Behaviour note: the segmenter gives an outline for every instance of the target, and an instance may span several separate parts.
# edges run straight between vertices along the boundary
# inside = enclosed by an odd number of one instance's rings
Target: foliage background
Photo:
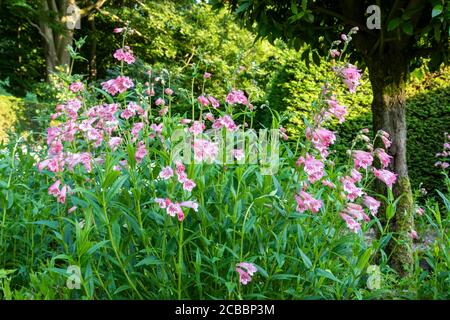
[[[166,69],[170,75],[171,86],[175,88],[190,88],[192,75],[196,76],[195,89],[200,92],[203,82],[201,76],[206,70],[214,75],[206,88],[206,92],[223,99],[227,91],[233,87],[244,89],[256,106],[264,105],[285,113],[287,130],[294,139],[303,126],[303,116],[320,90],[316,84],[323,83],[324,71],[331,66],[323,59],[319,65],[305,63],[303,59],[309,48],[304,47],[297,51],[289,49],[280,41],[271,46],[267,41],[256,40],[253,34],[242,28],[225,11],[215,12],[206,4],[195,4],[191,1],[144,1],[112,1],[106,7],[94,15],[94,24],[86,19],[81,20],[82,28],[77,32],[76,37],[88,37],[80,54],[90,60],[95,55],[96,63],[95,77],[90,80],[100,82],[117,73],[113,66],[112,48],[120,46],[121,38],[111,32],[114,27],[121,26],[125,20],[132,21],[132,27],[136,30],[127,40],[139,61],[134,66],[133,77],[142,78],[142,67],[154,70]],[[450,77],[448,68],[432,74],[423,69],[415,71],[408,87],[407,115],[408,129],[408,163],[414,188],[422,184],[428,190],[439,188],[443,181],[437,169],[432,166],[435,154],[440,151],[450,119]],[[9,80],[8,86],[2,82],[5,90],[18,97],[27,97],[26,109],[30,118],[53,109],[56,92],[43,81],[45,68],[40,34],[27,21],[19,11],[0,10],[0,53],[4,58],[0,63],[0,80]],[[340,130],[337,152],[344,153],[357,130],[371,124],[371,90],[366,73],[365,80],[357,92],[344,102],[350,109],[349,119]],[[18,101],[9,97],[1,97],[3,121],[0,126],[0,135],[4,134],[13,124],[15,118],[10,111]],[[90,74],[90,64],[80,59],[75,64],[73,73]],[[261,126],[267,126],[269,108],[261,108],[257,117]],[[179,91],[177,97],[180,108],[189,108],[187,93]]]

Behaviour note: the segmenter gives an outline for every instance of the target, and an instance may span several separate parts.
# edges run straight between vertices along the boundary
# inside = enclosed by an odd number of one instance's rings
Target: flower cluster
[[[128,64],[132,64],[135,62],[135,58],[133,55],[133,53],[129,46],[124,46],[124,48],[117,49],[113,55],[118,61],[123,61],[127,63]]]
[[[122,93],[131,88],[135,86],[134,85],[133,81],[128,77],[124,76],[118,76],[117,78],[106,81],[101,83],[102,85],[103,90],[104,90],[114,96],[118,93]]]

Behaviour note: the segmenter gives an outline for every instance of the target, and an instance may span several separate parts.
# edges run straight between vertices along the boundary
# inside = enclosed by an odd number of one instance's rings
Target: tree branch
[[[90,15],[93,10],[97,11],[109,0],[98,0],[93,4],[84,8],[81,9],[80,12],[81,17],[84,17]]]

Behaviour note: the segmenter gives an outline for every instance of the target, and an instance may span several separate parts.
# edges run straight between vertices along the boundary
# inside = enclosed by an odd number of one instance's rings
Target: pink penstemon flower
[[[190,179],[185,179],[183,182],[183,189],[186,191],[191,192],[196,185],[194,181]]]
[[[209,105],[210,101],[209,102],[208,98],[203,95],[202,95],[198,97],[198,102],[199,102],[201,106],[205,107]]]
[[[241,262],[236,265],[236,272],[238,272],[239,276],[239,280],[241,284],[246,285],[252,280],[252,276],[257,272],[257,268],[251,263],[245,262]]]
[[[368,166],[372,165],[373,160],[373,156],[368,152],[367,152],[359,150],[353,153],[354,165],[356,169],[360,169],[361,168],[366,169],[369,167]]]
[[[297,203],[297,207],[296,210],[301,213],[305,211],[309,210],[314,213],[316,213],[319,211],[323,204],[322,200],[313,198],[310,194],[304,191],[301,191],[297,196],[297,194],[294,196]]]
[[[392,185],[396,182],[397,176],[398,175],[390,171],[382,169],[380,170],[373,168],[373,172],[375,176],[376,177],[383,182],[390,188],[392,188]]]
[[[392,156],[391,156],[384,151],[384,149],[379,148],[375,150],[375,153],[379,159],[381,163],[383,168],[387,168],[391,162]]]
[[[234,90],[234,89],[227,95],[226,100],[226,102],[229,104],[239,104],[246,105],[248,104],[248,100],[243,91],[239,90]]]
[[[370,211],[372,214],[372,215],[376,216],[381,203],[379,201],[372,197],[366,195],[365,197],[364,195],[363,201],[365,205]]]
[[[147,154],[148,153],[146,149],[145,144],[143,141],[140,141],[137,146],[137,149],[135,153],[135,158],[137,162],[138,163],[142,162],[145,157]]]
[[[126,46],[122,49],[117,49],[113,55],[118,61],[123,61],[127,63],[127,64],[131,64],[135,62],[135,58],[134,58],[132,50],[127,46]]]
[[[79,81],[75,82],[74,82],[70,84],[69,89],[71,91],[74,93],[76,93],[82,90],[84,87],[83,83]]]
[[[174,175],[173,170],[171,167],[167,166],[162,169],[159,175],[159,178],[166,180],[171,178]]]
[[[205,124],[201,121],[194,121],[192,125],[189,129],[189,132],[194,133],[192,134],[197,135],[202,134],[206,127]]]

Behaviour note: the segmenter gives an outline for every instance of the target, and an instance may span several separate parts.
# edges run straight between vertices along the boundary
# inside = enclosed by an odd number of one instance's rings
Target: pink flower
[[[206,79],[210,79],[211,77],[211,73],[205,72],[203,75],[204,78]]]
[[[392,158],[393,157],[389,155],[382,149],[379,148],[375,150],[375,152],[379,159],[381,163],[383,168],[384,168],[388,167],[390,162]]]
[[[296,210],[301,213],[307,210],[311,210],[313,213],[317,213],[320,209],[322,206],[322,201],[320,200],[314,199],[311,195],[304,191],[301,191],[299,195],[295,195],[295,199],[297,203],[297,207]]]
[[[335,188],[335,185],[331,182],[327,180],[323,180],[322,183],[322,185],[327,186],[331,188]]]
[[[234,89],[227,95],[226,100],[226,102],[229,104],[239,104],[246,105],[248,104],[248,100],[243,91],[239,90],[234,90]]]
[[[140,131],[143,129],[144,125],[144,123],[140,122],[134,124],[131,130],[131,133],[135,140],[139,135]]]
[[[220,117],[213,122],[212,127],[214,129],[220,129],[223,127],[224,127],[229,131],[231,132],[236,130],[238,128],[231,117],[229,115],[225,115],[221,117]]]
[[[329,107],[327,111],[336,117],[339,121],[339,123],[343,123],[345,120],[345,116],[346,116],[348,112],[345,106],[340,105],[336,100],[332,99],[330,100],[326,100],[327,104],[328,102],[328,107]]]
[[[424,213],[425,212],[423,208],[419,207],[418,208],[417,206],[416,211],[419,216],[422,216]]]
[[[391,141],[389,140],[390,139],[384,136],[381,136],[381,138],[386,149],[390,147],[391,145]]]
[[[251,263],[246,262],[242,262],[236,265],[236,272],[238,272],[240,277],[240,280],[241,284],[246,285],[252,280],[252,276],[257,272],[257,268]]]
[[[122,138],[118,137],[111,137],[109,141],[109,145],[111,149],[112,150],[114,151],[121,143],[122,142]]]
[[[392,185],[396,182],[397,176],[398,175],[394,173],[387,170],[382,170],[384,169],[379,170],[375,168],[373,168],[373,170],[375,177],[376,177],[383,182],[390,188],[392,188]]]
[[[366,195],[363,199],[364,205],[369,209],[372,214],[372,215],[376,216],[381,203],[379,201],[372,197]]]
[[[116,33],[120,33],[126,28],[114,28],[113,32]]]
[[[198,97],[198,101],[201,105],[205,107],[209,105],[210,102],[209,101],[204,95],[202,95]]]
[[[194,121],[192,125],[189,129],[189,132],[193,133],[195,135],[201,134],[205,129],[206,128],[204,123],[200,121]]]
[[[286,129],[285,128],[281,126],[279,129],[280,135],[283,140],[287,141],[289,139],[286,133]]]
[[[60,192],[59,187],[61,182],[62,181],[58,180],[48,188],[48,193],[49,195],[58,196]]]
[[[156,198],[154,201],[158,204],[161,209],[165,209],[171,204],[171,200],[168,198],[164,199],[160,198]]]
[[[354,232],[356,233],[361,229],[361,225],[354,219],[350,216],[344,213],[339,214],[346,223],[348,228]]]
[[[182,211],[181,207],[179,203],[170,203],[167,207],[166,212],[167,210],[167,214],[173,217],[177,216],[175,215],[179,215],[181,214],[184,218],[184,215]]]
[[[134,87],[134,84],[130,78],[125,76],[119,76],[115,79],[112,79],[101,83],[102,85],[102,89],[114,96],[118,93],[122,93],[123,92],[130,88]]]
[[[210,113],[207,113],[203,115],[204,119],[210,121],[210,122],[214,122],[215,120],[214,116],[213,114],[209,112]]]
[[[242,262],[237,265],[237,266],[246,270],[250,276],[252,276],[257,272],[257,268],[254,265],[254,264],[246,262]]]
[[[219,108],[220,104],[218,100],[211,96],[208,96],[208,100],[210,101],[212,107],[215,109]]]
[[[193,146],[194,152],[194,159],[197,161],[201,161],[206,160],[213,161],[217,158],[218,152],[218,144],[207,140],[199,139],[195,139],[194,142]]]
[[[180,209],[177,214],[177,217],[180,222],[182,222],[184,220],[185,216],[185,215],[181,208]]]
[[[122,49],[117,49],[113,55],[118,61],[123,61],[127,63],[127,64],[131,64],[135,62],[135,58],[134,57],[131,49],[127,46],[126,46]]]
[[[76,212],[77,207],[76,206],[72,206],[72,207],[68,209],[68,214],[73,213],[75,210]]]
[[[158,106],[163,106],[165,105],[165,101],[161,98],[159,98],[155,100],[155,105]]]
[[[303,163],[304,165],[304,169],[308,176],[308,179],[310,183],[314,183],[315,181],[319,180],[323,177],[324,173],[324,165],[320,160],[316,160],[315,158],[308,154],[306,154],[306,159],[300,159],[296,162],[299,163]]]
[[[306,136],[312,143],[316,149],[320,152],[323,157],[326,157],[328,154],[327,148],[332,144],[335,142],[336,138],[335,133],[331,131],[326,129],[322,129],[320,128],[313,131],[308,127],[306,130]]]
[[[239,161],[243,159],[245,157],[244,152],[242,149],[234,149],[233,151],[233,155],[236,160]]]
[[[136,160],[138,163],[142,162],[142,161],[147,154],[147,151],[145,145],[143,141],[140,141],[138,144],[137,149],[135,155]]]
[[[354,183],[359,182],[360,182],[362,178],[362,174],[357,170],[353,168],[351,171],[351,177]]]
[[[340,51],[335,49],[331,50],[330,49],[330,54],[332,58],[334,58],[340,56]]]
[[[78,92],[84,88],[84,87],[83,83],[82,83],[78,81],[76,82],[74,82],[70,84],[69,89],[71,91],[74,93]]]
[[[59,141],[53,141],[49,150],[48,149],[48,154],[51,155],[58,155],[62,152],[63,148],[63,146],[61,142]]]
[[[373,156],[369,153],[364,151],[355,151],[353,155],[354,163],[356,169],[362,168],[367,169],[368,166],[372,165],[373,160]]]
[[[419,238],[417,232],[415,230],[411,230],[408,234],[409,237],[414,240],[414,239],[418,239]]]
[[[173,90],[170,88],[166,88],[164,91],[166,95],[170,95],[169,96],[173,94]]]
[[[239,274],[239,279],[241,284],[246,285],[252,280],[251,276],[245,271],[238,267],[236,267],[236,270]]]
[[[356,91],[356,87],[359,85],[359,81],[361,77],[361,73],[360,75],[361,70],[358,70],[357,67],[351,64],[348,64],[347,67],[343,68],[336,68],[337,74],[341,77],[343,81],[347,86],[350,92],[353,93]]]
[[[120,117],[127,120],[128,119],[134,116],[134,112],[129,108],[126,108],[120,115]]]
[[[391,141],[389,140],[390,134],[383,130],[379,130],[378,133],[380,136],[386,149],[388,149],[391,145]]]
[[[196,212],[198,212],[198,203],[194,201],[185,201],[180,203],[180,206],[190,208],[194,210]]]
[[[81,108],[82,104],[78,99],[70,99],[65,106],[64,111],[67,116],[73,120],[76,120],[78,116],[78,110]]]
[[[64,185],[61,189],[60,193],[57,196],[57,202],[64,204],[66,200],[67,190],[67,186]]]
[[[174,174],[172,168],[168,166],[162,169],[159,175],[160,178],[165,180],[170,179],[173,175]]]
[[[196,184],[193,180],[188,179],[184,179],[183,185],[183,189],[186,191],[190,192],[195,188]]]
[[[361,189],[361,188],[356,187],[355,183],[353,178],[346,176],[341,179],[341,182],[343,186],[344,191],[347,193],[347,197],[350,201],[354,201],[356,198],[360,197],[363,193]]]

